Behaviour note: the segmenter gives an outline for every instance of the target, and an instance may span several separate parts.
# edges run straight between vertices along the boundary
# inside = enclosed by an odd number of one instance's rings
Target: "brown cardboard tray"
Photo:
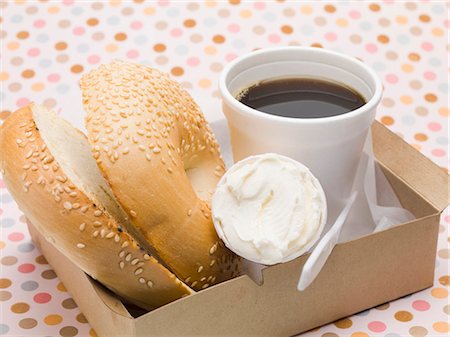
[[[178,300],[151,312],[140,315],[126,306],[114,295],[75,266],[50,243],[29,223],[29,229],[33,239],[100,337],[123,336],[131,337],[140,336],[291,336],[338,319],[432,286],[434,271],[440,213],[448,203],[448,174],[379,123],[375,122],[372,127],[375,155],[404,207],[413,212],[417,219],[390,229],[337,245],[323,269],[311,286],[304,292],[297,291],[296,286],[301,269],[309,255],[305,255],[290,262],[269,267],[263,270],[263,283],[260,287],[245,275],[214,286],[195,294]]]

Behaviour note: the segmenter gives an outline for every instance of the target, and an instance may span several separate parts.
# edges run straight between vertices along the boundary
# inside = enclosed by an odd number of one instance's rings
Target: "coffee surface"
[[[259,111],[278,116],[298,118],[319,118],[339,115],[347,113],[360,107],[366,103],[364,97],[354,89],[340,83],[314,78],[283,78],[281,79],[272,79],[266,80],[245,89],[238,94],[237,99],[244,104]]]

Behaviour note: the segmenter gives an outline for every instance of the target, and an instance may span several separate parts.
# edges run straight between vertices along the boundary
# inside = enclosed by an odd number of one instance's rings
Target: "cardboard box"
[[[151,312],[140,315],[126,306],[114,295],[79,269],[42,237],[30,223],[29,229],[33,239],[41,250],[100,337],[129,336],[291,336],[423,289],[432,286],[433,282],[440,213],[448,203],[448,174],[383,126],[376,122],[373,126],[374,152],[403,206],[415,214],[416,220],[336,246],[319,276],[305,292],[297,292],[296,286],[301,268],[307,259],[306,255],[288,263],[272,266],[263,270],[263,285],[257,285],[248,276],[242,276],[217,285],[195,294],[178,300]]]

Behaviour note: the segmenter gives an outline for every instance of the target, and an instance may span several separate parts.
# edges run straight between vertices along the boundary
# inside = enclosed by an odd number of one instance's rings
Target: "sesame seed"
[[[151,157],[147,152],[145,156],[148,161],[151,161]]]
[[[98,221],[94,221],[93,223],[94,227],[101,227],[103,225],[102,222]]]
[[[217,261],[213,259],[210,263],[210,267],[212,267],[216,262]]]
[[[120,261],[119,264],[120,269],[124,269],[125,265],[126,264],[122,261]]]
[[[202,282],[204,282],[206,279],[206,277],[203,277],[199,280]]]
[[[134,274],[137,275],[141,274],[143,271],[143,269],[141,268],[139,268],[135,270]]]
[[[128,263],[130,261],[132,257],[131,253],[127,254],[127,255],[125,259]]]
[[[124,252],[123,250],[119,252],[119,257],[122,258],[123,258],[125,254],[125,250]]]
[[[197,270],[199,274],[203,269],[203,266],[199,266],[198,270]]]
[[[209,284],[207,283],[203,285],[202,288],[203,289],[207,289],[205,288],[209,287]]]
[[[85,222],[84,224],[83,222],[81,225],[80,223],[79,229],[80,231],[84,231],[86,226]]]
[[[76,197],[77,196],[77,192],[73,191],[69,193],[70,197]]]
[[[217,249],[217,244],[215,244],[210,248],[209,252],[211,255],[215,253]]]
[[[98,217],[102,215],[102,211],[98,210],[97,210],[95,211],[94,212],[94,216]]]
[[[70,210],[72,209],[72,205],[71,203],[66,201],[67,202],[64,202],[63,206],[66,210]]]
[[[129,148],[127,147],[125,147],[122,151],[123,154],[128,154],[129,152]]]
[[[168,169],[167,167],[167,171],[170,173],[173,173],[173,169],[169,167]]]
[[[187,277],[184,282],[187,283],[189,283],[191,279],[191,277]]]
[[[112,238],[115,234],[114,232],[109,232],[106,236],[107,240],[108,239]]]
[[[105,236],[105,231],[106,233],[105,229],[101,229],[100,234],[100,235],[103,239]]]
[[[137,214],[134,210],[130,210],[130,214],[132,217],[136,217],[137,215]]]
[[[95,232],[94,230],[93,237],[97,238],[95,237],[98,237],[99,233],[99,232],[97,229]]]
[[[126,241],[122,243],[121,248],[125,248],[129,246],[129,242],[127,241]]]
[[[188,216],[191,216],[192,214],[192,209],[189,209],[187,213]]]
[[[82,213],[86,213],[87,209],[88,211],[88,206],[84,205],[86,206],[82,206],[80,210]]]
[[[132,265],[136,265],[139,261],[139,258],[136,258],[132,260],[131,263]]]
[[[114,238],[115,243],[116,242],[119,242],[120,240],[120,239],[119,235],[116,234]]]
[[[139,278],[139,282],[142,284],[145,284],[146,282],[147,281],[143,278]]]
[[[78,246],[76,247],[81,249],[86,247],[86,245],[82,243],[78,243],[77,245]]]
[[[143,256],[144,260],[150,260],[150,256],[148,254],[144,254]]]
[[[149,280],[148,282],[147,280],[147,286],[150,288],[154,287],[153,286],[153,282]]]
[[[154,153],[156,154],[161,152],[161,149],[157,147],[156,146],[153,150]]]
[[[191,284],[191,287],[195,287],[195,285],[199,282],[195,281]]]

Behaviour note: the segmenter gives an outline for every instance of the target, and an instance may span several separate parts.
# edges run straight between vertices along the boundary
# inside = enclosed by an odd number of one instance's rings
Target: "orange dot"
[[[229,3],[232,5],[239,5],[241,1],[239,0],[229,0]]]
[[[390,125],[394,124],[394,119],[392,117],[388,116],[383,116],[381,119],[382,124],[386,125]]]
[[[73,65],[71,68],[71,72],[76,73],[81,73],[84,69],[82,65],[76,64],[77,65]]]
[[[413,319],[413,315],[410,312],[406,311],[397,311],[394,316],[395,318],[396,319],[401,322],[407,322],[412,320]]]
[[[26,31],[20,31],[22,32],[18,32],[16,36],[17,36],[18,39],[25,39],[29,37],[29,33]]]
[[[400,16],[402,15],[398,16],[397,16],[395,20],[396,20],[397,23],[402,24],[406,24],[408,22],[408,18],[404,16]]]
[[[410,64],[403,64],[401,67],[401,69],[405,72],[409,73],[414,71],[414,67]]]
[[[415,62],[420,61],[421,58],[419,54],[415,53],[410,53],[409,52],[408,57],[410,60]]]
[[[446,276],[442,276],[439,278],[439,282],[443,285],[446,286],[450,286],[450,276],[448,275],[444,275]]]
[[[11,112],[7,110],[4,110],[0,112],[0,118],[4,120],[11,114]],[[6,245],[4,241],[0,241],[0,249],[3,249]],[[1,285],[0,283],[0,287],[1,289]]]
[[[330,4],[324,6],[324,10],[329,13],[334,13],[336,11],[336,7]]]
[[[98,19],[94,18],[90,18],[86,21],[87,25],[91,26],[95,26],[98,25],[99,21]]]
[[[12,41],[7,44],[7,48],[10,50],[15,50],[19,48],[20,46],[20,44],[19,43],[15,41]]]
[[[448,117],[450,115],[450,111],[449,108],[443,107],[438,110],[439,115],[443,116],[444,117]]]
[[[407,95],[404,95],[400,97],[401,102],[404,104],[408,105],[412,103],[413,102],[413,98],[411,96]]]
[[[57,286],[57,289],[62,292],[67,292],[67,290],[62,282],[59,282]]]
[[[25,70],[22,73],[22,77],[26,78],[30,78],[34,77],[35,73],[33,70],[29,69]]]
[[[118,33],[114,36],[115,40],[119,41],[123,41],[126,40],[127,36],[126,34],[121,32],[122,33]]]
[[[224,42],[225,42],[225,37],[222,35],[216,35],[212,38],[213,42],[214,42],[218,44],[220,44]]]
[[[419,20],[422,22],[427,23],[431,21],[431,19],[428,15],[424,14],[423,14],[419,16]]]
[[[422,141],[420,142],[426,141],[428,140],[428,136],[426,134],[420,133],[416,133],[414,136],[414,138],[418,141]]]
[[[448,297],[448,291],[444,288],[435,288],[431,290],[431,295],[436,298],[440,299]]]
[[[355,332],[351,334],[351,337],[368,337],[370,336],[366,333],[362,332]]]
[[[369,5],[369,9],[372,11],[376,12],[380,11],[380,6],[378,4],[374,3],[373,3]]]
[[[147,7],[145,8],[144,9],[144,14],[149,15],[153,15],[156,11],[154,7]]]
[[[114,7],[116,7],[120,5],[122,1],[120,0],[109,0],[110,5]]]
[[[190,28],[195,26],[196,25],[196,21],[192,19],[186,19],[183,24],[184,24],[185,27]]]
[[[345,318],[340,320],[339,320],[335,322],[334,323],[335,326],[341,329],[345,329],[350,328],[353,324],[351,320],[347,318]]]
[[[41,91],[45,89],[45,85],[41,82],[37,82],[37,83],[32,84],[32,90],[37,92]]]
[[[410,144],[414,149],[420,152],[422,148],[421,145],[417,144]]]
[[[291,34],[293,32],[293,28],[291,26],[287,25],[283,25],[282,27],[281,25],[281,31],[285,34]]]
[[[156,44],[155,44],[153,48],[156,52],[164,52],[166,50],[166,46],[164,44],[160,43]]]
[[[60,10],[61,9],[57,6],[52,6],[47,9],[48,13],[53,14],[55,14],[59,12]]]
[[[242,10],[240,13],[240,17],[245,18],[250,18],[252,16],[252,12],[250,10],[244,9],[246,10]]]
[[[118,47],[116,44],[111,43],[109,44],[105,47],[106,51],[111,52],[111,53],[117,51]]]
[[[338,18],[336,21],[336,24],[341,27],[345,27],[348,26],[348,21],[346,19],[342,18]]]
[[[313,8],[311,6],[307,5],[302,5],[300,9],[301,13],[305,14],[307,15],[312,13],[313,12]]]
[[[211,86],[211,81],[209,79],[203,78],[205,79],[200,79],[198,83],[201,88],[207,88]]]
[[[63,319],[60,315],[54,314],[49,314],[51,315],[47,315],[44,319],[44,323],[48,325],[56,325],[60,324],[63,320]]]
[[[319,48],[323,48],[323,45],[320,43],[314,42],[316,43],[312,43],[311,46],[314,47]]]
[[[10,287],[12,283],[10,279],[3,278],[1,279],[0,280],[0,289],[2,289]]]
[[[215,2],[217,1],[210,0],[206,0],[205,2],[205,6],[209,8],[215,7],[217,3]]]
[[[98,336],[94,329],[91,328],[89,331],[89,335],[92,337],[98,337]]]
[[[182,67],[176,66],[178,67],[173,67],[171,70],[171,74],[175,76],[180,76],[184,74],[184,69]]]
[[[388,36],[381,34],[383,35],[379,35],[377,38],[377,40],[381,43],[385,44],[389,42],[390,40]]]
[[[427,93],[424,97],[425,97],[425,100],[432,103],[437,101],[437,96],[435,94],[431,93]]]
[[[437,27],[432,29],[432,34],[436,36],[442,36],[444,35],[444,31],[440,28]]]
[[[9,79],[9,74],[6,72],[0,72],[0,81],[5,81]]]
[[[21,302],[19,302],[12,305],[11,304],[11,308],[10,308],[13,313],[19,314],[24,313],[29,311],[30,307],[27,303]]]
[[[214,46],[207,46],[204,48],[204,52],[209,55],[211,55],[216,54],[217,50]]]
[[[448,322],[444,322],[442,321],[440,322],[435,322],[433,325],[433,329],[438,332],[442,333],[449,332],[450,330],[450,324]]]
[[[55,49],[61,51],[66,49],[67,47],[67,43],[62,41],[55,44]]]

